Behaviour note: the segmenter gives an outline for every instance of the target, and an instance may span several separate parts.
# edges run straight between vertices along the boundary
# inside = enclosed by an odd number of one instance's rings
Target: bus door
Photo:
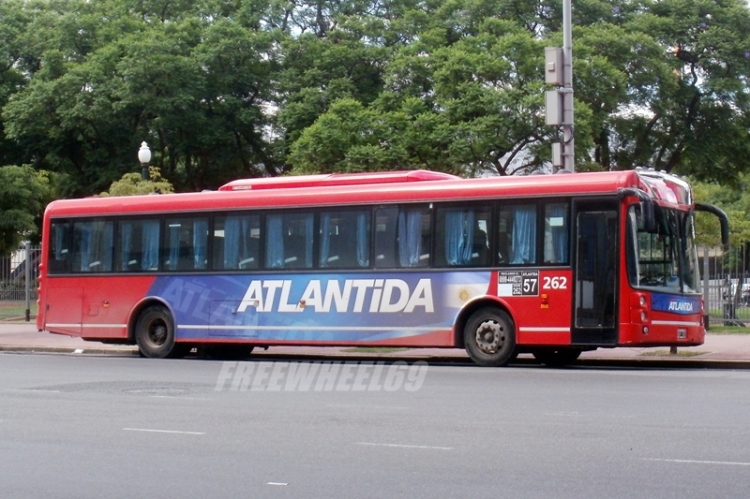
[[[596,200],[582,200],[575,203],[575,246],[576,253],[574,287],[574,325],[571,335],[572,345],[613,346],[617,344],[616,314],[617,302],[616,284],[619,265],[617,257],[618,253],[618,213],[619,203],[612,199],[600,199]]]

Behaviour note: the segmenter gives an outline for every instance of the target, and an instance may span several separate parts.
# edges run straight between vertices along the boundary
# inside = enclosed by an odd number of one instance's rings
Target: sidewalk
[[[582,365],[659,367],[664,366],[678,367],[731,368],[750,369],[750,335],[717,335],[708,333],[704,344],[697,347],[680,347],[676,355],[669,355],[669,347],[600,349],[582,354],[578,363]],[[85,341],[79,338],[37,331],[33,322],[0,322],[0,352],[20,352],[138,356],[137,346],[113,345]],[[280,346],[254,351],[253,357],[274,359],[286,357],[323,358],[335,358],[352,360],[397,358],[407,360],[424,360],[438,362],[469,363],[469,358],[463,349],[418,348],[387,353],[370,353],[347,347],[292,347]],[[533,362],[531,355],[521,355],[518,362]]]

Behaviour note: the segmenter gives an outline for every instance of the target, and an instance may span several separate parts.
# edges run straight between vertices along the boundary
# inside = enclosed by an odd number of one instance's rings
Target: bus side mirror
[[[644,229],[649,232],[653,232],[656,228],[656,225],[654,211],[654,204],[652,198],[645,192],[637,188],[620,188],[618,191],[618,195],[621,199],[630,196],[636,196],[640,201],[641,213]]]
[[[729,243],[729,232],[728,217],[725,212],[721,209],[713,205],[700,203],[696,203],[695,207],[696,211],[702,211],[711,213],[715,215],[719,220],[721,227],[721,234],[722,244],[726,247]]]
[[[644,229],[648,232],[652,232],[656,229],[656,225],[654,211],[654,205],[652,199],[650,198],[642,199],[641,204],[641,212],[643,219],[644,225]]]

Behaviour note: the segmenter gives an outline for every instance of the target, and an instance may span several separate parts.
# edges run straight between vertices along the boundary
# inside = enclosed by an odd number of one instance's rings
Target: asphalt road
[[[750,371],[634,370],[591,368],[557,370],[527,366],[493,369],[465,366],[350,365],[283,362],[224,363],[213,361],[46,355],[0,354],[0,498],[17,498],[334,498],[338,497],[493,498],[748,498],[750,481]]]

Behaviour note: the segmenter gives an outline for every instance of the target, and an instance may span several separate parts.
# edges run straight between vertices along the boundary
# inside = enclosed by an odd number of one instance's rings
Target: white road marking
[[[62,391],[58,390],[45,389],[39,388],[41,389],[35,389],[32,388],[28,389],[10,389],[9,391],[23,392],[34,393],[59,393]]]
[[[375,443],[367,442],[356,442],[357,445],[376,446],[396,448],[410,448],[419,449],[442,450],[452,450],[452,447],[430,446],[415,445],[399,444]]]
[[[205,433],[203,432],[180,431],[170,430],[146,429],[136,428],[123,428],[122,431],[130,431],[147,432],[158,433],[175,434],[198,435],[205,435]]]
[[[725,465],[740,466],[750,466],[750,462],[740,462],[722,461],[700,460],[676,459],[643,458],[645,460],[650,461],[669,462],[674,463],[697,464]]]
[[[173,399],[186,400],[198,400],[203,401],[209,399],[203,398],[189,397],[185,397],[178,395],[150,395],[151,398]]]
[[[267,482],[267,486],[268,485],[285,486],[289,484],[288,483],[280,482]]]

